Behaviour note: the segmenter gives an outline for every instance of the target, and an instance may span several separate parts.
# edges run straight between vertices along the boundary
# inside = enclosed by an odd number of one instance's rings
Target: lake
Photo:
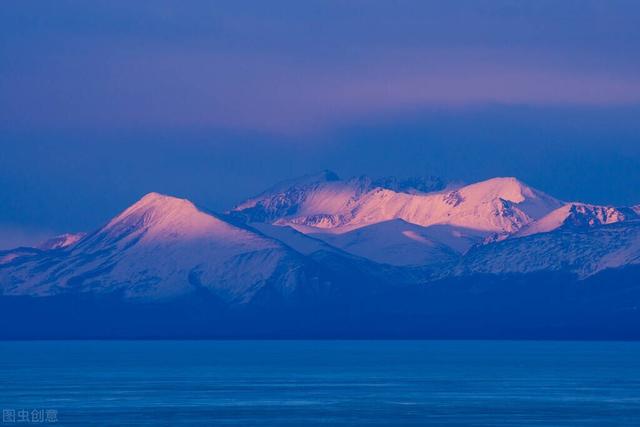
[[[274,426],[304,426],[327,425],[352,426],[591,426],[640,425],[640,342],[436,341],[4,341],[0,343],[0,401],[4,425],[19,424],[18,417],[36,417],[28,421],[52,425],[151,426],[155,425]]]

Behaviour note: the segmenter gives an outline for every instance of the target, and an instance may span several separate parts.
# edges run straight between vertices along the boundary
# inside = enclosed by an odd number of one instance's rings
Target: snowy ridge
[[[594,228],[577,230],[560,228],[552,232],[535,234],[515,239],[509,239],[489,245],[474,248],[464,257],[453,271],[455,275],[471,275],[479,273],[501,274],[510,273],[529,273],[543,271],[562,271],[573,272],[583,279],[606,269],[615,268],[640,263],[640,221],[629,221],[609,224]]]
[[[531,223],[514,235],[514,237],[528,236],[534,234],[550,232],[561,227],[572,227],[579,228],[592,227],[636,219],[640,217],[632,208],[617,208],[613,207],[592,205],[581,203],[568,203],[563,206],[553,211],[536,221]]]
[[[350,228],[395,219],[401,219],[407,222],[425,227],[445,224],[490,233],[513,233],[535,219],[540,218],[559,206],[560,202],[523,184],[514,178],[496,178],[464,187],[457,190],[421,195],[414,195],[381,189],[367,194],[356,209],[353,219],[348,223]]]
[[[295,209],[280,210],[272,209],[269,216],[262,216],[262,221],[284,224],[293,224],[326,229],[343,227],[345,231],[372,224],[397,219],[425,227],[437,224],[447,224],[492,233],[496,232],[507,233],[515,232],[527,224],[542,217],[563,204],[559,201],[527,186],[514,178],[496,178],[466,186],[456,190],[414,194],[378,187],[371,189],[360,181],[334,182],[306,189],[303,202],[285,199],[290,192],[281,192],[276,195],[265,195],[258,201],[254,199],[235,208],[238,213],[260,204],[264,206],[295,206]],[[261,217],[250,216],[251,221],[260,221]]]
[[[235,211],[246,215],[251,223],[264,222],[280,226],[290,226],[302,233],[311,235],[359,256],[364,254],[349,240],[355,236],[354,230],[367,227],[370,242],[405,241],[410,245],[404,251],[421,250],[395,227],[370,227],[376,224],[389,223],[399,220],[406,224],[412,224],[415,232],[455,252],[463,253],[474,245],[487,240],[501,240],[516,232],[560,207],[563,203],[512,178],[496,178],[455,189],[426,192],[405,190],[398,191],[378,185],[380,181],[374,181],[360,177],[346,181],[334,180],[310,183],[308,179],[303,179],[303,186],[294,183],[293,187],[280,186],[275,193],[266,192],[258,198],[237,206]],[[399,260],[382,246],[373,245],[367,253],[378,250],[378,254],[369,256],[373,261],[397,264]],[[425,257],[420,254],[407,258],[428,263],[442,261],[442,256]],[[442,181],[430,180],[436,189],[442,187]],[[388,180],[385,187],[392,187],[398,181]],[[341,239],[335,235],[351,233]],[[394,247],[394,253],[399,253],[398,247]]]
[[[49,295],[66,292],[123,292],[126,298],[161,299],[193,292],[199,288],[209,289],[225,301],[242,303],[250,300],[278,271],[281,276],[277,278],[279,290],[286,293],[295,286],[297,256],[279,242],[237,227],[199,209],[187,200],[151,193],[124,211],[99,230],[85,238],[64,253],[27,259],[12,270],[0,272],[0,288],[6,294],[28,294]]]
[[[355,229],[341,234],[325,233],[309,234],[312,236],[322,240],[329,244],[352,254],[380,263],[401,266],[416,266],[437,263],[443,263],[456,259],[459,254],[450,247],[436,240],[427,228],[417,226],[401,220],[390,220]]]
[[[365,189],[365,183],[358,180],[342,181],[332,172],[325,171],[319,174],[310,175],[294,180],[286,181],[273,187],[255,198],[250,199],[235,207],[232,212],[241,213],[252,222],[272,222],[278,219],[298,215],[311,215],[316,212],[332,212],[347,209],[350,204],[354,202]]]
[[[309,255],[319,251],[331,251],[335,249],[334,247],[329,245],[323,241],[312,237],[312,236],[302,233],[291,227],[285,226],[277,226],[265,223],[255,223],[251,226],[263,234],[284,243],[298,252],[304,255]]]
[[[231,211],[237,214],[241,213],[251,222],[285,222],[290,219],[294,222],[326,228],[342,225],[352,217],[351,211],[356,208],[359,200],[368,193],[377,189],[385,189],[404,194],[420,194],[444,188],[444,184],[439,178],[415,178],[399,179],[392,177],[373,179],[363,176],[342,180],[332,171],[323,171],[317,174],[306,175],[301,178],[285,181],[238,205]]]

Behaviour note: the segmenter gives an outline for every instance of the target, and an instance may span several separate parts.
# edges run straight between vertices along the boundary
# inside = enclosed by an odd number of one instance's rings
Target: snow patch
[[[47,240],[39,245],[38,244],[38,248],[42,250],[51,250],[62,249],[67,248],[75,244],[87,235],[81,231],[80,233],[67,233],[59,235]]]

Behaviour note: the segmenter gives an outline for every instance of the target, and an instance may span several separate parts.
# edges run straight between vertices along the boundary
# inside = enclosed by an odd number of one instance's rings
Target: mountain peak
[[[478,203],[485,203],[493,201],[500,200],[516,204],[521,211],[525,213],[528,217],[535,220],[540,218],[563,205],[562,202],[542,192],[531,187],[514,177],[497,177],[466,186],[462,190],[465,199]]]
[[[206,229],[208,224],[221,222],[218,218],[199,209],[189,200],[154,192],[147,194],[114,218],[106,225],[105,230],[114,230],[128,231],[134,229],[145,229],[156,228],[169,230],[173,228],[180,229],[189,229],[193,233],[200,229]]]
[[[121,215],[130,214],[134,212],[138,212],[152,210],[159,212],[164,211],[166,212],[179,209],[183,210],[187,209],[192,210],[198,210],[196,206],[190,201],[186,199],[154,192],[150,192],[141,198],[122,213]]]
[[[146,194],[135,203],[131,207],[138,205],[168,205],[178,203],[185,203],[183,202],[192,203],[186,199],[160,193],[156,192],[151,192]]]
[[[492,199],[498,198],[515,203],[520,203],[535,195],[535,190],[525,184],[521,181],[514,177],[497,177],[472,184],[466,187],[468,192],[475,194],[483,198]]]
[[[278,242],[254,231],[231,224],[215,215],[199,209],[188,200],[152,192],[146,195],[114,218],[105,226],[87,236],[67,250],[49,254],[46,250],[42,257],[52,256],[51,263],[40,269],[34,263],[26,276],[21,275],[13,279],[11,283],[28,283],[18,292],[30,291],[48,294],[73,291],[83,287],[101,292],[122,292],[126,298],[166,298],[208,289],[223,300],[241,303],[247,302],[265,286],[278,286],[277,292],[288,292],[290,281],[298,274],[296,268],[302,266],[297,254]],[[21,259],[30,262],[26,255],[13,253],[1,257],[0,262],[5,264]],[[7,281],[0,275],[0,292]]]

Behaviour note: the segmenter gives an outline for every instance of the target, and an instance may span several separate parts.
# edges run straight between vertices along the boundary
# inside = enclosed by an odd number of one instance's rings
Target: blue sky
[[[436,174],[449,179],[471,181],[499,175],[513,175],[560,198],[598,203],[640,204],[640,3],[633,1],[349,1],[241,1],[139,2],[107,1],[5,2],[0,21],[0,248],[33,241],[55,232],[92,229],[147,191],[160,191],[187,197],[214,209],[222,209],[282,178],[326,168],[343,175]]]

